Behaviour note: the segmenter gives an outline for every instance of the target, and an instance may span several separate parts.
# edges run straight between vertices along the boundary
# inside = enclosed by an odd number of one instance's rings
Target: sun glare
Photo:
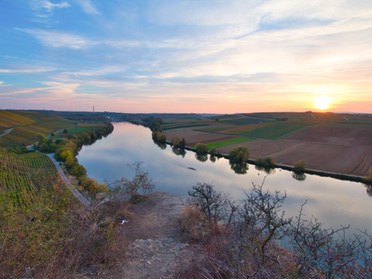
[[[315,99],[315,107],[320,110],[325,110],[329,108],[332,102],[332,101],[329,97],[325,96],[317,96]]]

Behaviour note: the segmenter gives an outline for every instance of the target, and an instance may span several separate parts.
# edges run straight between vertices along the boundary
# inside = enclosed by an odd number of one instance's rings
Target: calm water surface
[[[134,162],[142,161],[144,170],[148,171],[158,191],[165,191],[186,196],[191,187],[198,182],[206,182],[214,185],[216,189],[227,193],[235,200],[244,198],[244,191],[249,191],[252,183],[261,184],[265,178],[264,187],[272,191],[278,190],[287,194],[284,208],[288,217],[297,215],[301,204],[307,200],[305,212],[307,217],[315,216],[328,227],[338,227],[342,224],[372,232],[372,217],[370,213],[372,202],[372,197],[367,195],[364,184],[311,175],[306,175],[305,181],[299,181],[294,179],[291,172],[278,169],[272,174],[268,175],[264,172],[256,169],[254,165],[250,165],[246,174],[240,175],[236,174],[231,170],[228,160],[220,159],[213,163],[212,161],[201,162],[196,159],[194,152],[188,151],[184,157],[174,154],[169,146],[163,150],[153,143],[150,129],[128,123],[114,123],[115,128],[112,134],[90,146],[83,147],[78,156],[78,161],[87,168],[88,175],[102,183],[107,182],[123,177],[133,177],[133,171],[127,165]]]

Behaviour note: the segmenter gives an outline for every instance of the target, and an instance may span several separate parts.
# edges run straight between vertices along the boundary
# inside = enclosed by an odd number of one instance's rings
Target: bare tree
[[[142,195],[146,195],[152,192],[155,187],[148,173],[142,169],[143,162],[136,162],[128,165],[133,169],[134,173],[134,177],[132,179],[128,179],[124,177],[120,179],[113,182],[110,186],[117,190],[126,192],[131,198]]]
[[[281,207],[284,202],[286,195],[281,196],[279,191],[277,191],[273,194],[268,191],[264,191],[263,186],[264,182],[260,185],[253,184],[251,193],[245,193],[246,196],[240,210],[240,215],[242,219],[242,227],[246,236],[251,243],[254,258],[257,262],[258,268],[265,264],[268,261],[278,263],[278,261],[267,252],[267,247],[275,240],[283,238],[285,234],[285,228],[292,220],[284,218],[284,212]]]
[[[208,221],[216,223],[222,219],[223,211],[227,204],[227,197],[223,194],[216,191],[212,185],[205,183],[197,183],[197,185],[193,186],[191,191],[187,192],[191,198],[191,204],[195,205],[196,207],[200,208],[203,213]]]
[[[348,237],[346,233],[350,226],[342,226],[337,229],[325,229],[319,221],[313,218],[309,220],[304,218],[303,209],[306,202],[301,206],[299,215],[291,223],[288,230],[289,239],[296,256],[297,275],[302,276],[307,275],[313,277],[321,274],[326,278],[339,278],[341,277],[368,278],[368,270],[368,266],[372,266],[371,249],[371,236],[368,241],[366,232],[364,237],[360,234],[356,234]],[[369,268],[369,272],[372,272],[371,268]]]

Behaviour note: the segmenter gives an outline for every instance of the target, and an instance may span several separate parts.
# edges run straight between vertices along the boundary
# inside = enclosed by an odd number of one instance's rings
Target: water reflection
[[[293,178],[299,181],[304,181],[306,178],[306,174],[304,173],[299,173],[293,172],[292,175]]]
[[[261,171],[265,172],[267,174],[274,174],[275,172],[275,168],[268,167],[264,167],[255,165],[255,169]]]
[[[245,162],[235,162],[229,161],[230,166],[233,171],[237,174],[246,174],[248,169],[248,164]]]
[[[180,156],[185,157],[186,153],[186,150],[182,148],[172,147],[172,152],[176,155]],[[164,147],[163,149],[165,149]]]
[[[160,148],[153,143],[149,129],[127,123],[116,123],[114,132],[106,138],[96,142],[94,145],[83,147],[78,157],[79,162],[86,167],[88,175],[102,183],[106,180],[114,180],[123,177],[131,177],[132,173],[127,164],[142,160],[144,171],[148,171],[158,191],[166,191],[186,196],[189,189],[198,182],[213,184],[217,190],[227,192],[233,199],[240,200],[244,195],[244,191],[249,191],[253,182],[260,185],[266,175],[264,187],[272,191],[278,190],[288,195],[284,208],[288,216],[296,216],[303,201],[308,201],[304,212],[308,217],[315,216],[322,222],[330,226],[337,227],[341,224],[350,224],[354,227],[372,231],[372,217],[367,209],[371,207],[371,189],[366,188],[360,183],[339,180],[313,175],[306,175],[306,180],[299,181],[293,178],[291,172],[278,169],[268,175],[266,170],[259,170],[247,163],[245,175],[237,175],[232,171],[228,160],[222,158],[213,162],[208,159],[204,162],[196,160],[194,152],[188,151],[183,155],[176,154],[168,145]]]
[[[208,159],[208,154],[199,154],[195,153],[195,157],[198,161],[202,162],[206,162]]]

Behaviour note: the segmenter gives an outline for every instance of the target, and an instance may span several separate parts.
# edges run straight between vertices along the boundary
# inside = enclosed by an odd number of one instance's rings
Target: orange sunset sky
[[[359,0],[353,1],[340,0],[314,1],[153,1],[34,0],[30,1],[0,1],[0,109],[42,109],[91,111],[94,105],[96,111],[139,112],[179,112],[224,113],[268,111],[322,111],[372,113],[372,1]]]

